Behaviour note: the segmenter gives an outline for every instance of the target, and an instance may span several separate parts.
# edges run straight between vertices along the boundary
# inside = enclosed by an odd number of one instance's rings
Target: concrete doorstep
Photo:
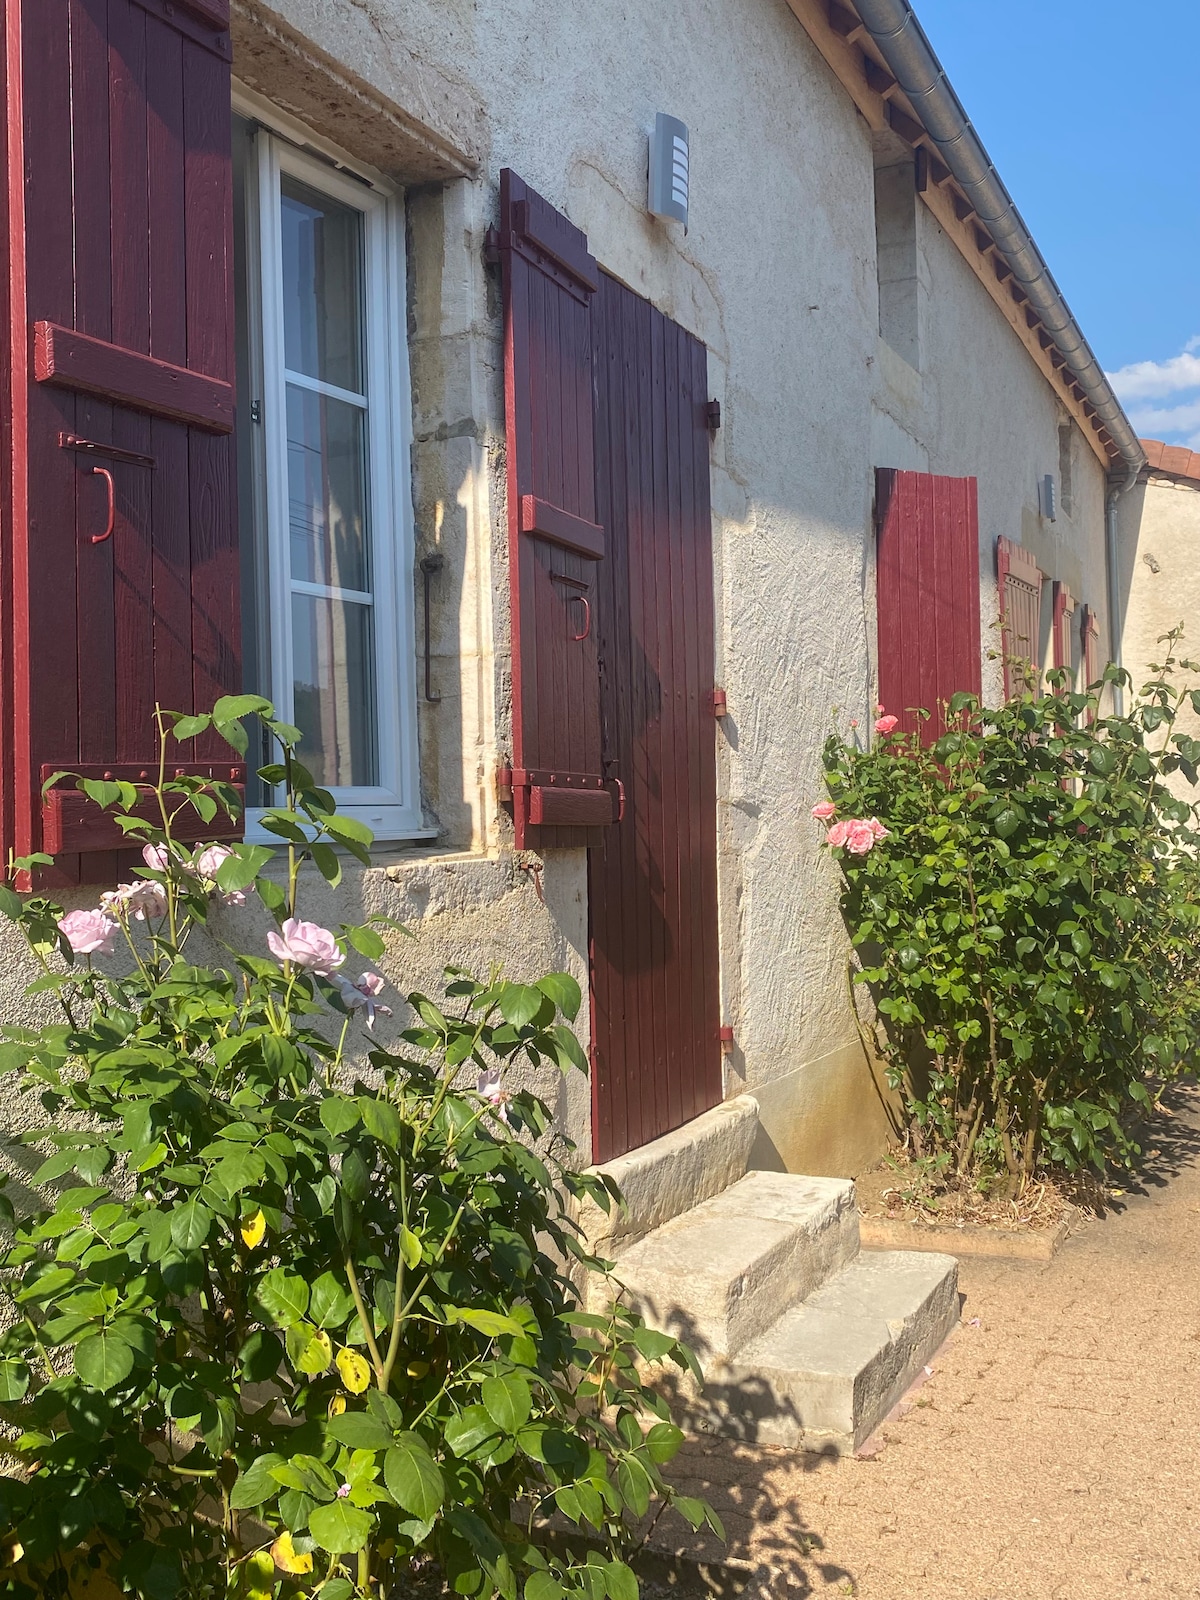
[[[958,1320],[957,1261],[949,1255],[914,1251],[862,1252],[852,1181],[753,1170],[732,1176],[726,1188],[688,1205],[645,1233],[633,1222],[622,1241],[614,1227],[607,1242],[617,1245],[615,1274],[628,1302],[652,1325],[692,1346],[705,1376],[703,1391],[663,1370],[660,1380],[691,1427],[754,1442],[844,1454],[857,1450],[895,1405]],[[654,1182],[655,1145],[637,1152],[639,1186],[663,1216],[664,1196],[696,1194],[694,1156],[680,1139],[686,1128],[662,1143],[660,1181]],[[697,1142],[705,1148],[723,1127],[736,1133],[737,1149],[749,1149],[744,1118],[721,1108],[723,1118],[712,1126],[697,1118]],[[692,1182],[678,1183],[671,1169],[683,1166]]]

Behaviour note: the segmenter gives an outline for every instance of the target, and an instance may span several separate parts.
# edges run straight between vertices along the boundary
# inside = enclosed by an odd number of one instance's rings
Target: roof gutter
[[[1147,460],[1141,444],[959,100],[907,0],[854,0],[856,11],[943,159],[984,225],[1110,435],[1121,456],[1124,470],[1115,472],[1118,493],[1131,486]]]

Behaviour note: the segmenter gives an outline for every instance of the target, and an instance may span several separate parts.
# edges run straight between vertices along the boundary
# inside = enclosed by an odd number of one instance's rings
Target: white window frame
[[[293,722],[292,592],[315,587],[290,579],[286,386],[295,376],[284,371],[281,178],[288,175],[362,213],[369,516],[378,766],[377,785],[332,788],[340,812],[366,822],[380,842],[435,837],[437,830],[424,826],[419,789],[413,587],[414,537],[411,485],[411,409],[407,343],[403,193],[375,174],[346,175],[358,169],[286,118],[268,117],[266,104],[256,94],[236,93],[234,109],[258,123],[256,193],[247,196],[249,259],[251,366],[260,403],[255,431],[256,505],[263,526],[254,533],[265,544],[266,580],[258,601],[269,609],[264,622],[271,684],[265,689],[282,721]],[[247,839],[279,842],[261,826],[261,809],[247,812]],[[302,386],[345,399],[356,398],[302,375]],[[320,151],[325,160],[297,146],[302,142]]]

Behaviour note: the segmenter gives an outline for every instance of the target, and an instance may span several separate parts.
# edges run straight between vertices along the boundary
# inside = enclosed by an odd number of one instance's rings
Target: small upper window
[[[416,784],[415,711],[411,640],[411,500],[408,483],[403,236],[399,197],[346,174],[252,120],[236,119],[235,197],[242,250],[238,273],[239,454],[246,684],[271,697],[280,715],[301,729],[300,759],[347,812],[362,817],[381,838],[411,836],[422,824]]]

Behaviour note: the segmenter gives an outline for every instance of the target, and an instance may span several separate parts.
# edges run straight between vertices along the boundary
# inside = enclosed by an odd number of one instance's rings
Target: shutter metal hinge
[[[727,697],[726,690],[717,686],[712,692],[711,702],[713,717],[719,719],[723,718],[728,714]]]
[[[734,1048],[734,1031],[732,1026],[727,1025],[720,1027],[719,1036],[722,1055],[731,1055]]]
[[[497,796],[500,803],[511,803],[513,799],[513,792],[514,784],[512,767],[508,766],[499,766],[496,775]]]
[[[714,434],[721,428],[721,405],[719,400],[711,399],[705,404],[705,419],[707,428],[710,434]]]
[[[483,259],[486,266],[492,267],[499,266],[501,259],[500,240],[501,236],[498,228],[493,226],[488,228],[485,237],[483,249]]]

